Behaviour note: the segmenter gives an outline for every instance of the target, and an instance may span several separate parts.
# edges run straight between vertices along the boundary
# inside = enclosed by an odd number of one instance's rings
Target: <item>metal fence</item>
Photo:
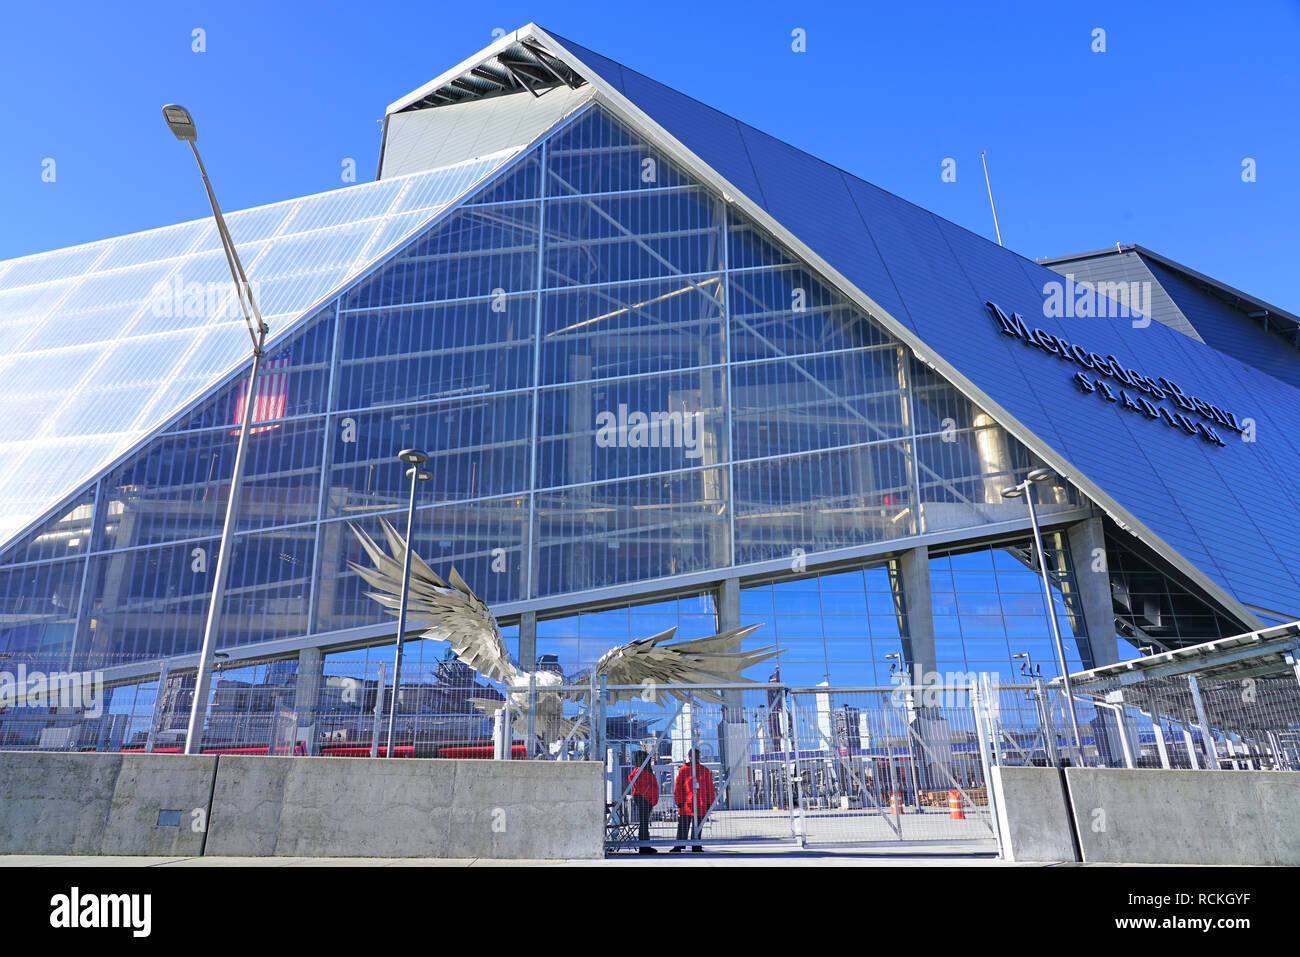
[[[1044,751],[1042,726],[1034,707],[1022,708],[1032,685],[981,690],[968,687],[802,687],[770,686],[681,687],[654,689],[620,700],[621,689],[607,689],[605,753],[611,848],[676,847],[699,844],[783,842],[822,845],[926,841],[991,843],[995,837],[986,784],[993,724],[1023,752]],[[657,795],[643,829],[635,781],[649,774]],[[713,801],[695,802],[702,778]],[[705,771],[693,773],[693,751]]]
[[[1077,692],[1078,706],[1092,716],[1088,723],[1096,766],[1121,767],[1245,770],[1300,770],[1300,684],[1292,677],[1209,678],[1192,675],[1151,677],[1119,687]]]
[[[560,676],[538,675],[531,686],[501,690],[452,659],[405,670],[394,713],[384,664],[326,660],[317,681],[301,676],[295,661],[217,669],[201,745],[204,752],[277,755],[386,756],[387,724],[393,723],[397,757],[604,760],[609,847],[616,850],[795,841],[807,845],[889,842],[988,843],[995,840],[988,774],[992,765],[1139,767],[1300,770],[1300,685],[1289,676],[1248,678],[1154,677],[1117,687],[1076,689],[1077,742],[1063,691],[1040,682],[998,685],[983,675],[952,685],[853,687],[763,685],[615,687],[559,684]],[[111,687],[93,681],[67,682],[54,668],[0,661],[0,749],[111,751],[181,751],[193,696],[192,671]],[[48,683],[45,697],[31,694],[35,674]],[[20,676],[29,696],[13,697]]]

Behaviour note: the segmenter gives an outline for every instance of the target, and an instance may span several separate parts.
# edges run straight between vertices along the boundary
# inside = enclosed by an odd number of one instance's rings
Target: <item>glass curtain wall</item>
[[[456,568],[489,604],[565,595],[883,543],[918,534],[1023,518],[1023,505],[1002,500],[998,491],[1040,463],[903,346],[723,201],[594,106],[567,121],[491,183],[304,323],[302,333],[270,358],[254,401],[254,424],[221,640],[224,647],[387,622],[348,564],[363,557],[348,526],[379,535],[381,518],[402,526],[408,492],[397,450],[424,447],[434,479],[420,488],[414,545],[436,570]],[[9,550],[0,567],[0,651],[68,655],[84,663],[162,657],[198,649],[247,386],[238,381],[208,399],[87,490],[70,508]],[[1046,515],[1078,504],[1072,491],[1060,488],[1040,509]]]

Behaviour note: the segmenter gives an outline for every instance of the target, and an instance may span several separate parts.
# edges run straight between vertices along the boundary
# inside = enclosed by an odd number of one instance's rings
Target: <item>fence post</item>
[[[163,715],[164,702],[168,672],[168,661],[164,659],[160,661],[158,682],[153,711],[151,717],[146,740],[145,751],[151,753],[155,751],[156,734]]]
[[[1180,726],[1183,734],[1185,747],[1188,753],[1191,769],[1195,770],[1199,770],[1201,766],[1201,762],[1196,750],[1193,736],[1189,725],[1184,724]]]
[[[1165,739],[1163,724],[1157,712],[1157,701],[1154,691],[1148,690],[1147,699],[1157,748],[1161,761],[1162,769],[1168,769],[1172,767]]]
[[[1132,769],[1136,767],[1134,754],[1131,748],[1125,724],[1126,718],[1126,710],[1122,701],[1117,704],[1115,711],[1117,726],[1125,761],[1126,767]]]
[[[882,712],[885,733],[884,738],[886,753],[886,760],[889,772],[890,800],[890,809],[894,819],[894,830],[899,841],[903,840],[902,829],[902,796],[899,789],[898,774],[894,756],[894,750],[891,740],[893,733],[891,717],[895,709],[892,703],[896,701],[896,693],[884,699],[884,706]]]
[[[499,712],[499,720],[494,730],[498,737],[494,747],[494,758],[500,760],[511,760],[513,753],[513,725],[511,708],[513,691],[513,684],[508,684],[504,696],[503,705]]]
[[[796,702],[791,701],[788,687],[786,693],[786,709],[789,716],[793,761],[791,784],[792,802],[797,804],[798,837],[802,848],[807,846],[807,829],[804,792],[800,785],[802,776],[799,767],[799,738]]]
[[[535,725],[535,712],[537,703],[536,686],[536,671],[530,671],[528,693],[526,727],[526,759],[531,761],[534,757]]]
[[[1197,715],[1202,728],[1204,746],[1210,769],[1218,769],[1218,757],[1213,738],[1213,733],[1207,718],[1196,676],[1188,674],[1188,681]]]
[[[1034,690],[1036,709],[1043,732],[1046,755],[1050,765],[1054,767],[1061,767],[1060,755],[1058,751],[1055,730],[1051,723],[1049,706],[1045,686],[1041,678],[1035,678],[1034,683]]]
[[[915,695],[914,690],[908,690],[904,699],[904,708],[901,714],[903,722],[904,741],[906,745],[911,773],[911,781],[917,814],[924,813],[920,795],[921,785],[921,778],[915,749],[912,742],[911,721],[912,715],[919,714],[915,701]]]
[[[384,662],[378,664],[377,679],[376,700],[374,710],[374,721],[372,731],[372,737],[370,749],[370,757],[374,758],[378,756],[378,750],[381,726],[383,722],[383,705],[386,687],[386,667]]]
[[[971,683],[971,704],[976,726],[987,805],[998,847],[998,857],[1003,857],[1003,840],[1000,826],[998,822],[995,792],[992,782],[991,767],[990,739],[992,735],[991,718],[987,713],[983,690],[976,681]]]
[[[595,760],[605,761],[606,739],[606,706],[608,678],[603,672],[599,677],[593,735],[593,740],[596,745],[595,754]]]

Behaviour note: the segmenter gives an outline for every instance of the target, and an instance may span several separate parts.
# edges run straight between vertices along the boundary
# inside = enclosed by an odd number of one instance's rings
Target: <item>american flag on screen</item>
[[[286,406],[289,369],[292,362],[288,349],[269,360],[264,362],[258,377],[252,417],[253,423],[274,421],[282,417]],[[235,409],[234,422],[236,426],[242,425],[246,407],[248,384],[246,380],[241,383]],[[274,424],[251,428],[250,433],[264,432],[279,427]],[[236,430],[232,435],[238,434]]]

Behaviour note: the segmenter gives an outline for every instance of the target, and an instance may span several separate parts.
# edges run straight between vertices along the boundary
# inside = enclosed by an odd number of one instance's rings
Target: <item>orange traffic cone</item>
[[[950,820],[966,820],[962,806],[962,801],[960,793],[957,789],[951,789],[948,791],[950,816]]]
[[[891,793],[890,806],[890,810],[891,814],[900,814],[904,813],[900,792],[895,791]]]

